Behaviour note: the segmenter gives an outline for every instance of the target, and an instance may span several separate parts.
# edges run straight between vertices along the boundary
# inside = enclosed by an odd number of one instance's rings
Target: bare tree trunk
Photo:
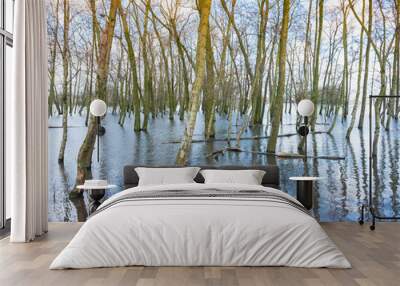
[[[221,0],[221,4],[236,34],[239,44],[239,46],[242,52],[245,63],[247,74],[250,80],[250,85],[249,94],[251,102],[251,119],[253,124],[258,124],[262,123],[262,116],[261,118],[262,110],[262,83],[265,60],[265,37],[269,11],[269,1],[264,0],[258,1],[259,9],[260,21],[258,33],[257,50],[257,54],[254,74],[251,68],[248,52],[247,51],[241,34],[235,22],[234,12],[234,8],[236,4],[236,0],[232,1],[232,12],[229,11],[225,0]]]
[[[196,122],[197,113],[199,108],[200,94],[202,88],[205,72],[205,61],[206,51],[207,35],[209,27],[209,17],[211,5],[212,0],[198,1],[199,8],[200,18],[198,33],[197,50],[195,72],[196,70],[196,77],[192,87],[191,98],[192,100],[189,121],[187,124],[184,137],[176,158],[176,163],[179,165],[185,165],[188,157],[191,146],[193,134]]]
[[[214,64],[215,64],[211,40],[210,29],[208,29],[207,37],[206,52],[206,75],[205,86],[203,94],[204,94],[203,105],[204,115],[205,137],[207,139],[215,137],[214,121],[215,119],[214,109],[215,93],[215,85]]]
[[[166,53],[164,45],[163,45],[160,33],[157,28],[155,21],[155,16],[152,10],[152,20],[155,33],[159,42],[161,53],[162,58],[163,60],[164,74],[166,83],[165,84],[167,88],[167,97],[169,112],[169,120],[173,120],[174,115],[175,111],[175,101],[174,97],[173,88],[170,77],[169,72],[170,74],[169,67],[169,62]],[[160,74],[161,76],[161,71]]]
[[[272,86],[271,81],[272,83],[272,73],[271,71],[273,66],[274,60],[273,62],[273,57],[277,40],[277,33],[275,33],[273,38],[272,41],[271,49],[269,55],[269,61],[267,71],[267,76],[265,81],[265,85],[263,102],[262,107],[263,105],[262,112],[262,118],[264,118],[265,111],[267,99],[267,91],[269,88],[270,100],[272,97],[274,92],[271,87]]]
[[[68,133],[67,135],[68,128],[67,130],[68,120],[68,97],[69,75],[69,45],[68,47],[69,39],[69,31],[70,15],[70,11],[69,0],[64,0],[64,13],[63,45],[62,55],[63,65],[63,83],[62,106],[62,115],[63,113],[62,119],[63,133],[62,140],[59,152],[58,160],[59,164],[64,162],[64,156]]]
[[[152,78],[151,74],[149,58],[148,53],[149,46],[148,41],[148,25],[150,9],[151,4],[150,0],[146,0],[145,5],[143,29],[143,33],[140,32],[139,16],[136,15],[135,19],[138,31],[139,31],[141,47],[143,62],[143,67],[144,77],[142,102],[143,104],[143,115],[144,113],[143,119],[142,126],[141,130],[147,131],[150,110],[150,106],[152,94]]]
[[[279,44],[278,59],[278,66],[279,70],[278,75],[279,76],[278,80],[277,91],[273,106],[274,114],[271,121],[271,136],[268,142],[267,148],[267,152],[275,153],[276,149],[276,145],[279,131],[279,127],[281,122],[283,103],[283,98],[285,93],[286,65],[286,48],[287,44],[289,20],[290,12],[290,0],[284,0],[283,7],[283,15],[281,27]]]
[[[251,89],[252,111],[252,124],[261,124],[263,119],[262,116],[262,84],[266,55],[265,57],[266,50],[265,46],[266,30],[268,20],[269,12],[269,1],[263,0],[259,4],[260,25],[259,26],[257,46],[257,52],[255,70],[254,77],[252,81]]]
[[[120,0],[111,0],[109,12],[105,26],[101,32],[99,49],[99,53],[97,65],[96,88],[96,96],[100,99],[105,100],[106,98],[110,56],[116,19],[116,13],[117,9],[120,5]],[[86,136],[83,143],[80,148],[78,155],[76,184],[78,185],[83,183],[85,179],[91,176],[91,162],[96,136],[96,121],[94,117],[91,116]]]
[[[311,23],[311,17],[312,5],[313,1],[310,0],[309,3],[307,18],[306,30],[305,41],[304,53],[303,60],[303,74],[304,78],[303,83],[303,97],[306,97],[308,92],[309,83],[309,79],[308,74],[309,73],[308,66],[310,65],[309,54],[310,47],[311,43],[310,37]]]
[[[171,21],[172,29],[174,38],[178,49],[178,54],[181,62],[182,72],[183,84],[184,91],[183,96],[183,100],[181,101],[180,112],[179,110],[180,119],[183,120],[184,118],[185,111],[189,109],[189,101],[190,103],[189,96],[189,85],[188,70],[186,66],[184,47],[180,39],[176,26],[175,19]]]
[[[400,96],[398,92],[399,70],[398,72],[399,63],[398,65],[400,54],[399,55],[400,43],[400,30],[399,15],[400,9],[399,4],[400,6],[400,0],[398,0],[395,6],[396,10],[396,27],[395,40],[395,45],[393,53],[392,72],[391,86],[390,91],[390,96]],[[394,100],[394,98],[390,98],[389,101],[388,115],[385,130],[389,130],[391,119],[392,117],[397,118],[397,114],[395,111],[395,105],[398,100]]]
[[[383,16],[383,31],[382,44],[379,48],[374,41],[371,34],[371,29],[367,28],[358,15],[355,10],[352,1],[349,1],[350,7],[357,21],[365,31],[368,37],[370,43],[375,52],[377,58],[379,63],[380,69],[380,86],[379,97],[375,101],[375,110],[374,115],[375,125],[374,134],[372,155],[376,157],[377,152],[380,129],[380,110],[382,105],[383,97],[386,93],[386,64],[387,58],[391,49],[391,45],[394,41],[391,41],[391,44],[387,46],[386,43],[386,28],[385,19]],[[369,3],[370,21],[372,18],[372,0],[370,0]],[[380,12],[383,14],[382,2],[378,2]]]
[[[343,118],[346,118],[348,113],[348,108],[349,86],[349,71],[348,50],[348,45],[347,36],[348,32],[347,27],[347,23],[348,9],[345,5],[345,3],[342,3],[343,27],[342,33],[343,53],[344,53],[343,60],[344,60],[343,65],[343,71],[342,94],[343,112]]]
[[[319,68],[320,58],[321,42],[323,26],[324,8],[324,0],[319,0],[318,9],[318,30],[315,51],[314,59],[313,74],[313,82],[311,100],[315,105],[317,105],[319,100]],[[315,126],[315,124],[318,113],[316,112],[315,111],[311,119],[311,128],[314,132]]]
[[[55,16],[56,25],[54,29],[53,36],[53,44],[50,53],[51,58],[50,63],[50,68],[49,72],[50,76],[50,82],[48,102],[48,115],[51,116],[53,115],[53,105],[55,105],[57,110],[60,115],[61,111],[56,97],[55,78],[55,69],[57,54],[58,33],[59,27],[59,0],[57,0],[55,5],[54,18]]]
[[[221,0],[221,4],[230,21],[235,32],[237,37],[240,49],[243,55],[245,67],[248,75],[252,80],[253,76],[253,72],[252,71],[250,62],[245,45],[240,32],[236,24],[234,14],[234,10],[236,3],[237,0],[233,0],[232,3],[232,11],[229,11],[225,0]]]
[[[98,28],[98,24],[96,14],[96,0],[89,0],[89,6],[91,11],[92,17],[92,48],[90,56],[90,74],[89,91],[89,95],[86,102],[86,111],[85,126],[88,126],[89,120],[90,111],[89,110],[91,101],[93,97],[93,92],[94,66],[95,54],[97,57],[97,52],[98,44],[97,39],[99,30]]]
[[[125,39],[127,43],[128,51],[128,58],[130,65],[130,69],[132,73],[133,90],[132,88],[133,96],[134,122],[134,131],[136,132],[140,131],[141,127],[140,108],[140,100],[139,93],[140,89],[138,80],[137,67],[135,55],[131,38],[128,24],[126,19],[126,15],[120,4],[119,10],[123,28]]]
[[[395,86],[393,89],[396,95],[400,97],[400,0],[397,0],[396,11],[396,28],[395,49],[394,56],[397,60],[396,69],[396,71],[394,71],[393,76],[395,79]],[[399,115],[399,98],[396,99],[396,104],[394,114],[395,119],[397,120]]]
[[[68,59],[70,63],[69,66],[69,79],[68,84],[67,101],[67,111],[65,112],[69,112],[70,116],[72,115],[72,102],[73,92],[72,94],[73,88],[72,90],[73,83],[73,79],[72,72],[73,74],[72,65],[72,59],[70,55],[69,54],[69,59]]]
[[[369,63],[371,44],[372,26],[373,18],[372,20],[373,14],[372,0],[369,0],[368,15],[368,29],[369,30],[365,31],[367,35],[367,43],[365,57],[364,75],[363,84],[362,98],[358,126],[359,129],[362,129],[364,121],[365,115],[366,102],[368,89],[369,67]]]
[[[351,121],[346,134],[346,138],[349,139],[351,133],[354,126],[357,113],[357,109],[361,90],[361,78],[362,74],[363,54],[363,47],[364,35],[364,31],[361,27],[360,36],[360,46],[359,50],[358,69],[357,88],[356,92],[356,96],[351,116]],[[364,23],[365,13],[365,0],[362,0],[362,12],[361,18]]]

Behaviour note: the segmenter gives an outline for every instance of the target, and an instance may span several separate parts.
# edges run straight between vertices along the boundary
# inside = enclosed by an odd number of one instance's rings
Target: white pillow
[[[257,185],[261,185],[263,177],[266,172],[261,170],[223,170],[205,169],[200,172],[204,178],[206,184],[211,183],[231,183],[240,184]]]
[[[175,184],[194,183],[194,179],[201,168],[195,167],[171,168],[154,168],[138,167],[134,169],[138,175],[139,179],[138,186],[159,185],[171,184]]]

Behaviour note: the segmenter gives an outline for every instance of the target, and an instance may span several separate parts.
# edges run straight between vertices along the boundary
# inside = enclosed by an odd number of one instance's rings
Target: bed
[[[204,184],[204,179],[200,173],[195,178],[195,183],[145,186],[138,186],[139,179],[134,166],[125,166],[124,171],[125,190],[107,199],[87,221],[72,240],[50,265],[50,269],[110,267],[141,265],[148,266],[272,266],[350,268],[350,263],[308,211],[294,198],[279,190],[279,169],[275,166],[253,166],[249,169],[265,170],[261,185],[229,184]],[[240,170],[247,168],[235,166],[217,168]],[[215,167],[202,166],[203,169]]]

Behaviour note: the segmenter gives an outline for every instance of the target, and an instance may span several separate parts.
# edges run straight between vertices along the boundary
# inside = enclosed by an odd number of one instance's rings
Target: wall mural
[[[107,197],[122,189],[122,167],[127,164],[170,165],[252,165],[277,164],[281,168],[281,188],[290,194],[295,195],[295,183],[289,180],[289,176],[302,175],[305,167],[311,175],[323,177],[316,185],[315,214],[322,221],[355,220],[359,217],[359,206],[365,202],[368,189],[369,95],[399,95],[400,0],[284,0],[212,0],[197,1],[148,0],[134,1],[48,0],[49,86],[49,218],[53,221],[69,221],[84,220],[87,216],[88,197],[77,194],[75,186],[90,177],[105,179],[121,187],[107,191]],[[373,105],[375,156],[373,183],[376,193],[374,197],[380,213],[386,215],[399,215],[400,129],[398,118],[400,111],[400,100],[378,98]],[[297,102],[307,97],[315,103],[316,109],[310,121],[312,131],[308,139],[308,162],[303,164],[304,142],[296,132],[301,119],[297,112]],[[100,159],[97,163],[96,123],[88,112],[90,102],[96,98],[104,99],[109,109],[102,121],[105,132],[100,139]]]

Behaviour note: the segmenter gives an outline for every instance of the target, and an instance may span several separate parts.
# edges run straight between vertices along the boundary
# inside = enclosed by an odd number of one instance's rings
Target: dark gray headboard
[[[272,165],[266,166],[198,166],[202,169],[209,169],[232,170],[239,170],[254,169],[267,171],[263,178],[262,183],[263,186],[279,189],[279,184],[280,180],[279,175],[279,170],[278,166]],[[172,167],[176,166],[154,166],[132,165],[125,166],[123,171],[124,173],[124,189],[125,189],[137,186],[139,181],[139,178],[135,170],[136,167],[150,167],[155,168],[159,167],[161,168]],[[199,172],[194,180],[198,183],[204,183],[204,179]]]

